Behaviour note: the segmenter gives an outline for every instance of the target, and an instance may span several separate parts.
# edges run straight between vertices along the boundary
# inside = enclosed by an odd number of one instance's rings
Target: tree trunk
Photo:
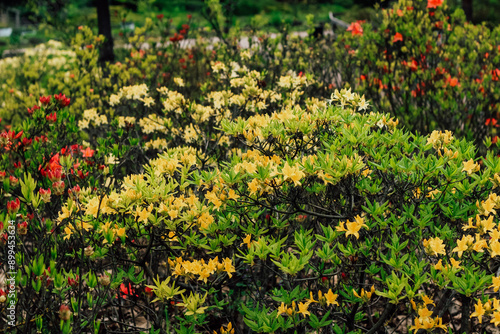
[[[110,62],[114,62],[113,40],[111,26],[109,4],[108,0],[97,0],[96,3],[98,19],[98,28],[99,34],[105,35],[105,40],[103,44],[100,49],[100,61],[103,62],[109,61]]]
[[[474,0],[462,0],[462,7],[465,13],[467,21],[470,22],[472,22],[473,12],[473,6],[472,1]]]

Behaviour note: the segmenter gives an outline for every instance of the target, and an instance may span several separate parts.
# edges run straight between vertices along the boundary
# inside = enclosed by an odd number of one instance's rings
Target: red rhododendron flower
[[[51,95],[47,96],[44,96],[40,97],[40,102],[44,105],[45,105],[49,104],[51,99]]]
[[[157,19],[162,20],[164,18],[164,14],[159,14],[155,17],[157,17]]]
[[[403,37],[402,34],[397,32],[394,36],[393,39],[393,43],[395,43],[399,41],[403,42],[401,41],[403,41]]]
[[[494,69],[496,70],[492,70],[491,75],[492,73],[492,80],[495,81],[499,81],[500,74],[500,70],[498,69]]]
[[[75,279],[68,277],[68,284],[72,287],[76,287],[78,285],[79,277],[80,276],[76,275]]]
[[[412,71],[416,71],[418,68],[418,64],[416,60],[414,58],[411,63],[411,65],[409,65],[409,66]]]
[[[349,30],[352,34],[352,36],[359,35],[363,35],[363,29],[360,23],[361,21],[357,21],[352,23],[351,24],[347,29],[348,32]]]
[[[397,15],[401,17],[405,15],[404,14],[402,10],[400,9],[397,10]]]
[[[52,113],[46,116],[46,120],[51,123],[56,123],[57,121],[57,115],[55,111],[54,113]]]
[[[83,179],[89,175],[89,172],[86,172],[84,175],[83,172],[80,170],[78,170],[78,174],[77,172],[79,178],[82,179]]]
[[[497,120],[494,118],[488,118],[487,120],[486,118],[485,125],[488,126],[491,124],[493,126],[499,127],[498,126],[500,125],[497,125]]]
[[[9,214],[16,214],[20,208],[20,202],[18,198],[16,198],[16,200],[9,201],[7,204],[7,209]]]
[[[120,286],[119,290],[121,297],[122,297],[126,300],[127,296],[131,296],[140,297],[136,294],[135,293],[135,289],[133,288],[129,282],[128,287],[124,284],[122,283]],[[118,296],[117,297],[118,299]]]
[[[81,190],[80,186],[78,185],[76,185],[76,186],[70,189],[68,189],[68,194],[72,199],[76,199]]]
[[[443,1],[444,0],[428,0],[428,3],[427,8],[436,8],[442,5]]]
[[[22,142],[23,146],[28,146],[32,144],[32,139],[29,139],[25,137],[26,138],[23,138]]]
[[[32,106],[34,107],[30,109],[31,108],[27,108],[28,113],[31,115],[33,114],[33,112],[41,108],[37,105],[34,105],[36,106]]]
[[[62,94],[58,94],[60,95],[54,95],[54,98],[58,101],[61,107],[65,107],[69,105],[70,103],[70,98],[68,98],[64,95]]]

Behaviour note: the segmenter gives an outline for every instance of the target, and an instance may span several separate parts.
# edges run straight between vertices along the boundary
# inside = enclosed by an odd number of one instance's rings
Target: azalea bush
[[[55,218],[43,220],[46,192],[40,192],[32,177],[20,176],[20,190],[12,190],[5,217],[19,221],[17,243],[38,252],[18,254],[18,330],[49,332],[151,331],[210,332],[224,333],[233,331],[278,332],[318,330],[337,333],[385,330],[404,332],[423,330],[479,333],[498,324],[500,309],[493,292],[498,290],[498,226],[493,216],[498,208],[495,188],[500,184],[500,163],[493,155],[474,161],[474,146],[448,132],[435,132],[425,137],[403,131],[389,114],[361,113],[368,106],[364,98],[343,89],[330,97],[336,107],[298,108],[286,103],[274,112],[220,122],[221,131],[239,144],[226,158],[206,161],[198,148],[183,146],[169,148],[145,165],[143,170],[115,181],[112,177],[113,162],[108,159],[99,181],[89,182],[61,197],[61,209]],[[46,174],[65,174],[65,180],[77,180],[78,171],[102,155],[76,146],[69,154],[50,160]],[[16,133],[8,141],[14,143],[23,136]],[[32,114],[37,118],[46,110],[42,108]],[[56,205],[53,198],[45,204]],[[47,309],[36,305],[54,305]]]
[[[480,148],[481,154],[493,143],[497,143],[500,87],[498,76],[500,72],[500,29],[490,29],[486,26],[467,23],[462,9],[451,12],[444,1],[403,1],[397,2],[391,9],[378,11],[377,22],[355,22],[335,42],[335,48],[345,55],[334,61],[350,70],[339,70],[342,81],[346,81],[369,98],[377,108],[397,117],[409,129],[427,134],[436,129],[447,130],[474,141]]]
[[[477,155],[496,141],[498,34],[482,26],[465,25],[460,10],[450,15],[442,0],[414,3],[402,0],[373,23],[355,22],[341,35],[300,38],[290,35],[285,27],[275,40],[260,31],[251,31],[248,50],[239,48],[239,31],[221,35],[222,41],[211,43],[207,31],[192,31],[189,17],[186,24],[174,29],[160,16],[123,38],[132,48],[115,64],[99,64],[97,55],[104,37],[94,35],[89,27],[77,27],[70,48],[54,43],[31,54],[1,61],[1,114],[6,125],[0,133],[0,255],[15,266],[16,296],[9,294],[8,286],[0,286],[1,330],[20,333],[141,332],[160,333],[317,332],[334,333],[444,331],[474,333],[492,332],[500,323],[499,279],[500,231],[494,217],[499,208],[500,164],[492,149],[480,159]],[[15,303],[15,325],[2,315]],[[479,48],[485,54],[478,62],[471,50]],[[346,89],[334,90],[347,82],[362,94]],[[188,45],[187,37],[196,37],[196,43]],[[452,59],[470,60],[459,66]],[[385,113],[374,113],[371,104]],[[15,239],[8,233],[16,226]],[[410,127],[424,134],[408,132]]]
[[[498,30],[479,25],[468,24],[461,10],[451,12],[444,1],[428,1],[414,2],[401,0],[390,9],[377,11],[378,15],[373,22],[353,22],[346,32],[301,38],[289,33],[286,24],[279,35],[273,38],[253,25],[249,31],[234,30],[221,36],[224,40],[213,41],[214,32],[192,28],[190,15],[180,27],[174,27],[162,16],[146,20],[146,25],[118,38],[119,43],[125,43],[131,48],[120,51],[120,60],[114,64],[100,65],[97,60],[98,51],[104,37],[94,35],[88,27],[75,27],[75,36],[69,49],[51,42],[46,50],[15,58],[2,60],[0,64],[5,81],[1,94],[4,101],[0,107],[0,115],[8,124],[19,123],[21,110],[31,107],[38,96],[62,92],[73,97],[72,111],[80,117],[83,111],[90,108],[97,108],[101,113],[110,110],[109,97],[123,87],[146,84],[152,99],[160,98],[157,88],[162,87],[178,91],[191,100],[202,101],[206,92],[227,89],[232,73],[240,69],[260,72],[258,86],[275,85],[280,77],[294,73],[316,80],[303,91],[307,97],[323,98],[331,94],[332,90],[348,84],[371,100],[376,109],[396,116],[408,129],[427,134],[435,129],[450,130],[475,142],[483,153],[497,142],[499,51]],[[214,64],[218,62],[230,70],[223,81]],[[249,49],[241,49],[240,40],[248,38]],[[310,18],[311,34],[313,26]]]
[[[119,187],[132,175],[145,173],[142,164],[155,157],[159,151],[171,146],[190,145],[180,157],[188,161],[199,160],[204,167],[226,157],[230,150],[239,148],[220,129],[222,118],[233,119],[246,115],[271,113],[270,108],[277,108],[277,101],[286,100],[281,104],[288,109],[295,103],[301,103],[306,110],[326,107],[326,103],[309,99],[301,100],[302,88],[308,85],[306,77],[283,77],[276,90],[258,88],[257,82],[260,73],[240,71],[246,75],[233,74],[234,91],[210,92],[211,98],[202,105],[186,99],[179,93],[162,87],[158,91],[162,97],[157,102],[149,95],[146,85],[126,86],[108,98],[114,108],[109,114],[99,114],[95,108],[85,110],[79,122],[70,112],[71,99],[62,94],[40,97],[38,103],[27,110],[22,127],[2,132],[2,160],[0,171],[3,183],[2,196],[3,207],[1,233],[5,254],[8,254],[8,227],[13,220],[20,236],[16,249],[25,249],[27,253],[19,258],[16,280],[22,286],[23,292],[17,295],[18,310],[28,310],[18,315],[24,319],[17,324],[18,329],[29,332],[32,328],[70,332],[74,329],[99,331],[100,323],[97,316],[108,300],[104,295],[109,293],[111,298],[126,295],[139,296],[137,288],[131,286],[142,281],[127,271],[108,272],[106,268],[111,263],[119,267],[128,268],[129,260],[124,260],[120,251],[114,253],[102,248],[102,242],[113,244],[116,237],[126,240],[125,227],[115,224],[102,226],[107,242],[96,237],[92,240],[69,241],[73,234],[91,229],[90,223],[66,223],[65,219],[77,210],[86,196],[99,196]],[[92,313],[85,314],[78,326],[60,320],[68,320],[68,314],[77,311],[90,287],[93,293],[86,297]],[[51,309],[37,309],[40,304],[60,304],[60,313],[53,313]],[[119,327],[118,320],[104,323],[107,329]],[[94,290],[97,281],[109,284],[108,288]],[[214,63],[223,78],[228,69]],[[141,253],[142,245],[131,245],[131,251]],[[154,105],[160,105],[163,110],[160,116],[154,113]],[[101,203],[92,201],[93,210],[101,211]],[[147,301],[134,301],[134,305],[147,308]],[[91,263],[86,259],[94,254],[99,261]],[[5,306],[10,305],[12,298],[4,299]],[[91,281],[82,283],[85,278]],[[152,139],[142,138],[149,135]]]

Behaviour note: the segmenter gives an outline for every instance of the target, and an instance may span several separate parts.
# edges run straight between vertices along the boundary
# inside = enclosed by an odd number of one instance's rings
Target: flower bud
[[[52,186],[55,195],[62,195],[64,193],[65,185],[64,181],[57,181],[53,183]]]
[[[62,304],[59,311],[59,316],[61,320],[66,321],[70,320],[72,312],[70,310],[69,306]]]
[[[46,190],[41,188],[40,187],[39,192],[40,196],[44,203],[48,203],[52,200],[50,198],[51,196],[51,190],[49,189]]]
[[[94,250],[92,246],[87,246],[84,250],[84,255],[88,257],[92,256],[94,254]]]
[[[9,177],[10,184],[13,188],[14,187],[19,183],[19,179],[15,177],[12,175],[10,176]]]
[[[110,277],[107,275],[102,275],[98,277],[98,279],[99,283],[103,286],[108,286],[110,283]]]
[[[27,221],[25,221],[23,222],[18,224],[17,227],[17,231],[19,235],[26,235],[27,233],[27,227],[28,225]]]

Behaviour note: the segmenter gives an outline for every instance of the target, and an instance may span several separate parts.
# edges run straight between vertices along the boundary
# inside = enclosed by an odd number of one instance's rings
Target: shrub
[[[249,50],[238,50],[236,34],[211,47],[200,38],[192,48],[180,47],[187,35],[203,36],[186,25],[175,32],[159,18],[127,37],[133,48],[123,61],[98,67],[96,51],[103,39],[84,26],[77,30],[71,51],[50,49],[1,62],[3,115],[14,115],[0,138],[1,217],[1,254],[13,264],[9,226],[16,226],[15,281],[19,289],[16,299],[0,290],[0,309],[17,303],[16,331],[28,332],[176,331],[181,333],[246,331],[269,332],[375,332],[384,329],[399,332],[448,330],[479,334],[500,324],[500,303],[493,295],[500,286],[496,256],[500,254],[498,225],[493,219],[500,206],[496,189],[500,184],[500,164],[492,152],[477,160],[477,148],[465,139],[456,139],[457,132],[479,141],[495,133],[496,49],[492,48],[497,34],[482,27],[457,27],[463,19],[459,11],[447,19],[444,7],[424,8],[402,1],[392,11],[383,11],[377,32],[358,22],[336,40],[291,37],[286,30],[274,40],[257,31]],[[403,131],[391,115],[367,112],[368,101],[350,90],[334,91],[330,108],[323,97],[345,81],[351,81],[382,110],[399,113],[406,126],[421,124],[428,137]],[[480,35],[485,41],[481,70],[472,63],[461,69],[444,61],[472,49]],[[451,108],[459,108],[458,99],[478,118],[443,117]],[[164,42],[142,51],[139,47],[158,31],[166,31]],[[433,39],[416,34],[419,30],[432,35],[441,33],[442,53]],[[439,113],[429,122],[420,115],[433,112],[427,106],[438,108]],[[466,88],[467,75],[477,75],[477,79]],[[474,84],[481,84],[485,91],[473,92]],[[453,135],[445,126],[458,126]],[[63,93],[46,97],[48,91]]]
[[[498,27],[491,30],[484,25],[474,25],[466,22],[462,9],[451,13],[445,3],[426,1],[416,2],[401,0],[390,9],[378,11],[377,23],[357,23],[362,30],[352,30],[338,37],[334,45],[338,70],[343,81],[348,82],[371,100],[376,108],[390,113],[395,116],[409,129],[427,134],[435,130],[451,130],[457,135],[475,141],[481,152],[497,141],[498,100],[499,92],[498,78],[500,62],[500,44]]]
[[[63,331],[77,330],[90,331],[101,323],[104,329],[136,330],[142,315],[153,329],[164,331],[205,332],[249,329],[262,332],[312,331],[322,329],[330,332],[375,331],[383,325],[399,332],[422,329],[482,332],[489,322],[497,326],[498,301],[491,294],[490,287],[497,289],[496,265],[498,229],[492,215],[497,207],[495,189],[498,184],[499,160],[491,155],[480,161],[474,161],[474,147],[465,140],[456,140],[450,132],[435,132],[427,138],[402,131],[388,115],[357,113],[368,106],[364,98],[345,90],[331,96],[337,107],[305,109],[286,105],[273,113],[223,121],[221,126],[225,134],[244,144],[246,148],[233,151],[226,161],[204,163],[195,149],[184,147],[168,149],[144,167],[145,173],[126,176],[121,186],[111,184],[99,191],[83,190],[65,202],[57,220],[57,229],[65,232],[50,235],[55,249],[46,256],[24,257],[18,273],[26,303],[56,305],[50,310],[26,308],[44,329],[57,328],[60,320]],[[449,313],[450,307],[459,303],[461,318]],[[35,233],[18,238],[36,238]],[[24,323],[24,331],[35,326]],[[23,205],[20,212],[25,214],[27,207]],[[43,278],[47,285],[36,283]],[[129,317],[122,312],[132,310]]]

